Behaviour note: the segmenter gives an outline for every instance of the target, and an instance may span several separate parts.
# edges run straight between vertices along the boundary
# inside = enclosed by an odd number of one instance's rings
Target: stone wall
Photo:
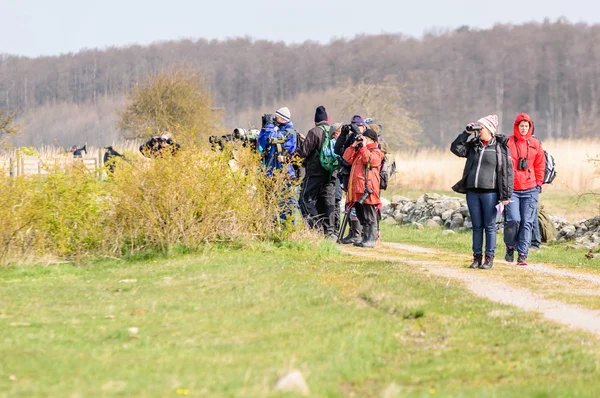
[[[426,227],[437,227],[452,231],[461,231],[470,229],[472,225],[465,199],[436,194],[426,194],[413,201],[401,196],[392,196],[391,201],[384,201],[382,211],[382,222],[389,225],[410,224],[419,229]],[[552,221],[558,232],[557,241],[561,242],[568,241],[575,241],[575,247],[594,249],[600,247],[600,216],[574,223],[570,223],[562,218],[551,216]]]

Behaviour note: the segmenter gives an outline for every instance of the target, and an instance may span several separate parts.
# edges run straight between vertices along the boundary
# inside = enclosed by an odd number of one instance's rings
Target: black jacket
[[[321,176],[328,176],[331,174],[322,167],[319,157],[319,152],[323,144],[325,137],[325,132],[319,126],[328,124],[325,122],[319,123],[308,132],[305,139],[300,142],[297,147],[296,152],[300,157],[305,159],[304,164],[306,177]]]
[[[454,141],[451,145],[451,151],[456,155],[467,159],[464,169],[462,179],[451,188],[458,193],[465,193],[471,189],[481,189],[488,190],[493,189],[497,191],[501,201],[510,199],[514,186],[514,174],[510,152],[507,144],[508,140],[506,136],[500,135],[496,135],[488,145],[484,147],[480,140],[474,135],[462,132]]]

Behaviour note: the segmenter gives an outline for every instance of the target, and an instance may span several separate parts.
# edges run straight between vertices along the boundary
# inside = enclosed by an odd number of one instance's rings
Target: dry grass
[[[458,158],[447,149],[420,149],[411,151],[395,153],[399,174],[393,178],[392,183],[403,189],[418,190],[448,190],[460,179],[464,165],[464,159]],[[553,184],[543,187],[546,193],[562,193],[579,194],[591,191],[600,191],[600,179],[590,159],[600,154],[600,140],[573,141],[567,140],[544,141],[544,148],[555,158],[558,174]]]

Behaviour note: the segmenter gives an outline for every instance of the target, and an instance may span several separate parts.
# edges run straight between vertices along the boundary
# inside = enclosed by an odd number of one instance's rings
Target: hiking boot
[[[508,247],[506,248],[505,261],[509,262],[513,262],[514,260],[514,248],[510,248]]]
[[[490,269],[493,267],[494,255],[490,254],[486,254],[485,256],[485,260],[483,264],[478,267],[481,269]]]
[[[342,239],[341,243],[344,244],[353,244],[360,243],[362,240],[361,229],[362,231],[361,225],[359,221],[350,221],[350,231],[348,235]]]
[[[474,254],[473,257],[474,258],[473,262],[469,267],[469,268],[474,269],[479,268],[482,264],[483,255],[481,254]]]
[[[366,248],[374,248],[376,244],[377,240],[377,229],[376,225],[368,225],[363,228],[364,236],[364,238],[362,242],[354,244],[354,246],[356,246]]]
[[[524,254],[519,253],[517,261],[517,265],[521,266],[525,266],[528,265],[527,260],[527,256]]]

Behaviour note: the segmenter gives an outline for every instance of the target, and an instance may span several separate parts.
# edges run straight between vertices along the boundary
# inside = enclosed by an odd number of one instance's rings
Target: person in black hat
[[[337,239],[335,227],[335,180],[331,173],[322,167],[319,157],[319,152],[323,145],[326,136],[330,131],[327,112],[324,106],[319,106],[316,110],[314,119],[315,125],[307,134],[304,140],[299,143],[296,154],[305,159],[305,175],[302,182],[299,203],[300,209],[310,228],[319,229],[327,236],[333,239]]]

